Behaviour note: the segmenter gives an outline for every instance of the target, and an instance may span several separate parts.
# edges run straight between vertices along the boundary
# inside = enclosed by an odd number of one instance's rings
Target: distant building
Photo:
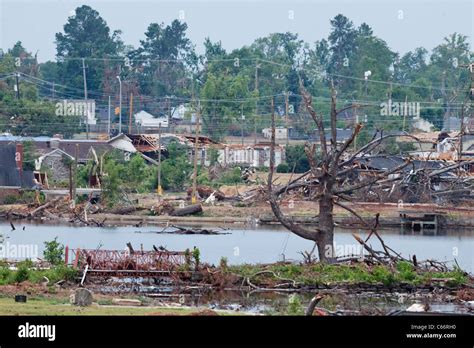
[[[69,163],[73,163],[71,162],[74,161],[74,157],[68,154],[62,150],[57,148],[41,156],[35,161],[35,165],[36,171],[42,171],[40,172],[48,171],[52,175],[48,178],[54,181],[59,181],[68,180],[70,172],[70,167]]]
[[[288,138],[288,129],[284,127],[276,127],[275,130],[275,139],[278,140],[283,140]],[[262,130],[262,133],[265,138],[271,139],[272,131],[272,129],[270,128],[266,128]]]
[[[270,143],[259,143],[261,144],[249,145],[222,145],[218,147],[218,154],[219,152],[218,162],[224,166],[233,165],[243,165],[255,167],[270,167]],[[275,167],[285,161],[285,147],[276,144],[275,149]]]
[[[160,115],[156,117],[153,115],[143,110],[142,110],[134,115],[136,125],[141,129],[149,129],[168,128],[169,124],[168,117],[164,115]]]

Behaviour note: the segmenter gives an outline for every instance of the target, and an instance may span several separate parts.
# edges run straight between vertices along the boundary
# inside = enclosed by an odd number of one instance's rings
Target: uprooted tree
[[[351,145],[362,129],[362,124],[357,124],[349,138],[341,144],[337,144],[337,115],[350,108],[363,106],[359,105],[352,105],[338,110],[336,102],[336,91],[332,87],[330,117],[330,135],[328,140],[322,115],[315,111],[312,105],[312,98],[305,89],[301,86],[303,98],[306,109],[315,123],[319,139],[319,155],[317,160],[315,154],[318,149],[316,143],[305,145],[305,150],[310,166],[310,170],[291,181],[284,187],[273,188],[273,175],[275,168],[275,115],[272,111],[272,127],[270,161],[270,168],[268,178],[268,197],[273,213],[282,225],[298,236],[315,242],[318,250],[318,254],[320,262],[334,262],[336,258],[334,247],[334,221],[333,214],[335,206],[341,207],[357,218],[365,229],[377,234],[378,214],[372,222],[363,218],[350,206],[345,203],[360,199],[367,189],[372,190],[383,189],[391,194],[395,187],[399,187],[417,175],[423,173],[425,177],[433,179],[443,173],[462,169],[465,164],[470,165],[473,161],[461,162],[438,169],[407,170],[413,160],[408,158],[398,165],[367,175],[363,175],[360,165],[360,160],[370,158],[372,153],[387,139],[397,136],[377,131],[369,142],[357,150],[350,152]],[[283,213],[279,202],[287,193],[304,188],[309,200],[317,201],[319,206],[319,215],[318,222],[314,226],[298,223],[290,216]],[[405,136],[412,138],[415,142],[420,140],[405,132]],[[433,185],[427,185],[426,190],[432,193]]]

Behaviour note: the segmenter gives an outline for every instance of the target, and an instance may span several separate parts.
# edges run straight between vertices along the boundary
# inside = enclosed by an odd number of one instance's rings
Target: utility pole
[[[158,180],[157,187],[158,199],[160,203],[161,201],[161,197],[163,193],[162,191],[161,182],[161,122],[159,123],[158,136],[158,151],[159,149],[158,158],[158,170],[157,174]]]
[[[354,102],[353,104],[354,122],[354,128],[356,127],[359,122],[357,111],[357,107],[355,106],[354,108]],[[354,151],[358,150],[357,149],[357,133],[354,138]]]
[[[169,96],[166,96],[168,109],[168,120],[170,132],[173,132],[172,126],[172,122],[171,105],[171,101]]]
[[[52,97],[54,100],[55,96],[55,83],[53,80],[52,87]]]
[[[122,82],[120,76],[116,76],[119,82],[119,93],[120,97],[119,104],[119,133],[123,132],[122,131]]]
[[[286,129],[286,144],[288,147],[289,143],[289,93],[287,92],[285,92],[285,111]]]
[[[405,100],[404,110],[403,115],[404,113],[403,120],[403,129],[402,127],[403,132],[405,132],[406,122],[407,106],[407,94]]]
[[[75,208],[76,199],[77,185],[77,176],[78,166],[79,148],[79,144],[76,144],[75,148],[74,171],[73,185],[72,194],[72,200],[71,202],[72,208]]]
[[[86,59],[82,58],[83,79],[84,85],[84,98],[85,102],[86,118],[86,136],[88,140],[89,138],[89,113],[88,102],[87,86],[86,77],[85,60]]]
[[[16,99],[20,100],[20,91],[19,78],[20,74],[18,72],[15,74],[16,80],[15,90],[16,92]]]
[[[196,204],[197,200],[197,167],[198,151],[199,131],[200,133],[199,127],[200,129],[200,101],[198,101],[198,105],[196,115],[196,133],[195,137],[194,156],[194,160],[193,181],[192,198],[191,200],[192,204]]]
[[[133,109],[133,95],[131,92],[130,97],[130,108],[129,125],[129,133],[132,134],[132,125]]]
[[[108,139],[110,139],[110,135],[111,119],[111,96],[109,96],[108,99],[108,120],[107,129]]]
[[[69,164],[69,197],[70,203],[73,199],[73,177],[72,170],[73,165],[72,160]]]
[[[444,116],[444,125],[443,129],[447,132],[449,133],[450,131],[450,108],[449,97],[447,96],[446,87],[446,71],[443,71],[442,76],[442,87],[441,92],[443,99],[446,108]]]
[[[243,104],[241,104],[241,141],[242,147],[244,144],[244,122],[245,116],[243,114]]]
[[[464,116],[465,104],[463,101],[462,105],[461,116],[461,121],[459,137],[460,137],[459,142],[459,149],[458,160],[461,160],[463,149],[463,145],[464,127]]]
[[[472,101],[474,98],[474,63],[470,63],[469,65],[462,65],[463,67],[467,67],[470,73],[471,81],[470,88],[468,92],[467,99],[470,100],[467,110],[469,110],[469,115],[470,113],[469,119],[473,118],[472,117]],[[463,148],[463,137],[465,133],[464,115],[465,107],[465,102],[464,100],[462,104],[461,117],[460,137],[459,142],[459,154],[458,159],[461,160],[460,158],[464,149]],[[473,133],[474,129],[469,129],[469,133]]]
[[[254,144],[258,143],[257,142],[257,127],[258,109],[258,101],[259,101],[258,97],[259,87],[258,74],[258,70],[260,67],[260,65],[258,63],[258,59],[257,59],[255,67],[255,92],[257,92],[255,109],[254,128]]]

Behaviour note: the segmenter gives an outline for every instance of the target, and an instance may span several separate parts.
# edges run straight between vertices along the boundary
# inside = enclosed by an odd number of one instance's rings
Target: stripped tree
[[[313,241],[317,244],[319,259],[323,262],[334,262],[336,256],[334,250],[334,220],[333,216],[334,206],[338,206],[346,210],[356,217],[366,229],[375,232],[378,223],[378,215],[374,222],[365,221],[354,209],[344,203],[344,201],[351,201],[351,196],[357,191],[372,185],[376,185],[382,182],[386,183],[397,179],[397,174],[410,164],[410,159],[395,167],[364,178],[357,176],[357,181],[353,179],[358,167],[355,163],[356,159],[369,154],[380,145],[384,140],[396,136],[392,134],[384,135],[380,132],[376,132],[373,138],[364,146],[349,155],[348,150],[363,127],[360,123],[356,125],[350,137],[342,144],[337,144],[337,115],[346,110],[355,107],[362,107],[362,105],[352,105],[338,110],[336,103],[336,91],[332,87],[330,115],[330,138],[327,137],[322,115],[316,112],[312,105],[312,98],[301,84],[302,95],[306,109],[314,122],[319,136],[320,149],[317,161],[315,156],[317,148],[316,143],[305,145],[305,150],[310,166],[310,170],[291,181],[285,187],[273,188],[273,176],[275,164],[275,119],[274,112],[272,112],[272,126],[270,160],[270,168],[268,178],[268,197],[273,213],[282,225],[300,237]],[[319,216],[318,223],[313,226],[298,223],[290,216],[283,213],[280,206],[279,201],[286,193],[302,187],[309,188],[310,198],[319,204]],[[406,134],[406,136],[419,140],[413,136]]]

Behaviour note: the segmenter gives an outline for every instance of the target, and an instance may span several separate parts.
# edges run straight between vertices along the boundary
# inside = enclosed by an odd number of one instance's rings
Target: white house
[[[280,140],[287,139],[288,135],[288,129],[284,127],[276,127],[275,130],[275,138],[276,140]],[[266,128],[262,130],[262,132],[264,137],[270,139],[271,137],[272,132],[271,128]]]
[[[149,113],[143,110],[142,110],[134,115],[136,125],[140,127],[153,128],[167,128],[169,125],[169,121],[167,116],[157,117],[156,117]]]
[[[107,145],[108,144],[115,148],[126,152],[133,153],[138,152],[132,143],[132,140],[124,134],[122,133],[121,133],[107,141]]]
[[[219,148],[218,153],[219,153],[218,162],[224,165],[247,165],[255,167],[270,167],[270,144],[258,144],[246,146],[232,144],[234,145],[224,145]],[[275,149],[275,167],[285,161],[285,147],[276,144]]]

